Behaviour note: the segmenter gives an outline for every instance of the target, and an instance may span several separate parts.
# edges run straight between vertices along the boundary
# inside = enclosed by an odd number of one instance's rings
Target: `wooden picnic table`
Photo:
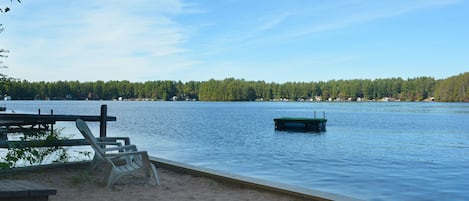
[[[38,114],[29,114],[7,113],[0,113],[0,139],[7,140],[7,133],[13,133],[31,130],[48,130],[53,131],[53,126],[56,122],[61,121],[76,121],[77,119],[81,119],[85,121],[95,121],[100,122],[100,137],[106,137],[106,133],[107,121],[116,121],[116,116],[107,116],[107,105],[101,105],[100,115],[93,116],[89,115],[59,115],[53,114],[53,110],[50,114],[41,114],[39,109]]]
[[[74,121],[77,119],[81,119],[85,121],[101,121],[101,116],[79,115],[53,115],[31,114],[0,114],[0,126],[12,126],[31,125],[50,124],[54,124],[58,121]],[[116,117],[108,116],[104,119],[107,121],[116,121]]]

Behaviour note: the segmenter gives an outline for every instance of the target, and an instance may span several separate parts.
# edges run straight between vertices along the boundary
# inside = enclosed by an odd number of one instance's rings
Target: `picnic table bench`
[[[51,195],[56,195],[57,191],[56,190],[30,181],[24,180],[0,180],[0,201],[47,201],[50,194]]]

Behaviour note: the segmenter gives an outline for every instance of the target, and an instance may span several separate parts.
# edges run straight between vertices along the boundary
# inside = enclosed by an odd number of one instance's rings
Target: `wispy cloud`
[[[185,68],[192,63],[197,63],[184,57],[183,53],[187,51],[181,44],[187,39],[184,27],[172,20],[172,16],[183,13],[186,5],[176,0],[163,0],[161,1],[117,2],[101,1],[97,2],[89,1],[77,4],[72,3],[62,9],[53,8],[36,13],[29,13],[35,19],[17,20],[15,28],[24,33],[16,35],[12,34],[7,35],[15,43],[20,43],[20,46],[11,44],[8,46],[16,46],[12,51],[16,52],[9,61],[15,68],[17,78],[18,76],[31,74],[24,71],[31,71],[31,67],[42,69],[58,68],[62,70],[44,73],[44,79],[56,80],[61,79],[100,80],[137,78],[144,79],[157,79],[159,75]],[[58,16],[56,12],[62,13],[64,16]],[[27,31],[35,34],[28,35]],[[38,70],[39,75],[44,72]]]
[[[4,61],[11,67],[3,73],[16,77],[31,80],[117,80],[128,79],[134,81],[165,79],[204,79],[218,76],[236,76],[253,79],[267,71],[287,77],[282,72],[285,66],[293,66],[306,72],[310,66],[336,66],[336,68],[352,65],[375,65],[381,61],[372,62],[373,58],[368,55],[373,51],[359,45],[366,44],[372,48],[380,42],[378,37],[370,40],[363,35],[375,25],[400,28],[400,24],[388,24],[394,20],[409,19],[409,23],[402,26],[407,28],[426,19],[419,18],[418,14],[436,14],[436,17],[428,15],[430,23],[439,17],[455,21],[445,30],[441,24],[441,32],[447,35],[432,35],[432,39],[451,44],[464,40],[463,35],[456,39],[448,38],[452,29],[464,28],[465,24],[446,14],[451,11],[462,12],[454,6],[465,1],[459,0],[391,0],[375,1],[369,0],[319,1],[255,1],[200,1],[196,3],[188,3],[183,0],[146,0],[124,1],[107,0],[97,1],[88,0],[76,1],[42,0],[44,1],[25,1],[13,8],[13,12],[3,16],[2,22],[7,29],[0,37],[0,47],[11,50],[10,57]],[[407,38],[401,33],[392,33],[396,36],[383,32],[373,32],[389,38]],[[390,48],[374,57],[387,58],[390,54],[400,55]],[[347,34],[356,34],[363,37],[356,41],[350,41]],[[295,79],[297,70],[292,72],[288,79]],[[459,44],[460,55],[464,53],[464,45]],[[409,40],[398,45],[405,48],[407,42],[414,42]],[[408,46],[420,51],[418,44]],[[308,79],[308,75],[304,74],[304,79]],[[424,39],[419,43],[429,42]],[[448,50],[455,46],[448,45]],[[414,29],[414,34],[420,30]]]
[[[313,23],[307,24],[292,30],[288,35],[288,37],[299,37],[311,34],[320,33],[333,30],[342,29],[374,21],[395,17],[414,12],[417,12],[422,10],[451,5],[461,2],[461,0],[431,0],[427,1],[358,1],[345,3],[333,4],[317,8],[313,10],[322,14],[317,16],[322,19],[312,19]]]
[[[282,23],[287,20],[287,18],[291,15],[288,13],[283,13],[279,15],[276,15],[278,16],[272,18],[268,18],[268,20],[263,20],[262,25],[261,23],[257,29],[259,31],[265,31],[274,28],[274,27],[279,25]]]
[[[306,4],[295,4],[280,11],[262,12],[246,14],[251,16],[254,19],[261,19],[259,24],[250,23],[251,27],[245,27],[229,32],[231,36],[223,35],[220,36],[225,43],[230,45],[229,49],[240,47],[250,44],[285,42],[291,39],[295,39],[315,34],[320,34],[329,31],[344,29],[349,28],[371,22],[397,17],[419,11],[452,5],[462,2],[462,0],[458,0],[392,1],[380,1],[357,0],[353,1],[329,1],[319,4],[314,3]],[[220,43],[217,43],[216,47],[221,48]],[[230,44],[230,40],[234,42],[234,45]],[[269,32],[265,35],[263,32]]]

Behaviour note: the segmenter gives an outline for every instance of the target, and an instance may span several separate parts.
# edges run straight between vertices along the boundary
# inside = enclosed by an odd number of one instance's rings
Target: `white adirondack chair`
[[[137,151],[136,146],[132,145],[119,146],[110,148],[102,148],[103,143],[98,142],[85,122],[80,119],[76,119],[76,126],[81,133],[90,144],[95,153],[92,163],[92,167],[93,169],[103,163],[108,166],[108,171],[104,177],[104,181],[107,185],[107,187],[111,187],[119,179],[124,176],[133,174],[141,170],[145,171],[146,177],[151,177],[151,173],[152,173],[156,185],[159,185],[159,179],[157,173],[156,166],[150,162],[148,155],[146,151]],[[119,151],[117,152],[108,153],[111,151]]]
[[[125,152],[134,152],[138,151],[135,145],[130,144],[130,140],[128,138],[116,137],[105,137],[103,138],[90,138],[90,139],[95,141],[95,142],[101,149],[105,154]],[[100,155],[95,153],[93,159],[91,163],[91,170],[97,170],[105,161]],[[117,141],[124,141],[124,145],[120,142]],[[114,146],[112,147],[107,147],[109,146]]]

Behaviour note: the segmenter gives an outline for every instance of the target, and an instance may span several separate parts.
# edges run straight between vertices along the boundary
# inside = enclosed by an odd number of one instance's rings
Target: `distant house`
[[[434,97],[430,97],[424,100],[424,101],[428,102],[432,102],[436,100],[435,99]]]
[[[387,102],[391,100],[389,97],[384,97],[380,100],[386,102]]]
[[[89,91],[87,98],[87,100],[98,100],[99,97],[94,93],[90,92]]]

